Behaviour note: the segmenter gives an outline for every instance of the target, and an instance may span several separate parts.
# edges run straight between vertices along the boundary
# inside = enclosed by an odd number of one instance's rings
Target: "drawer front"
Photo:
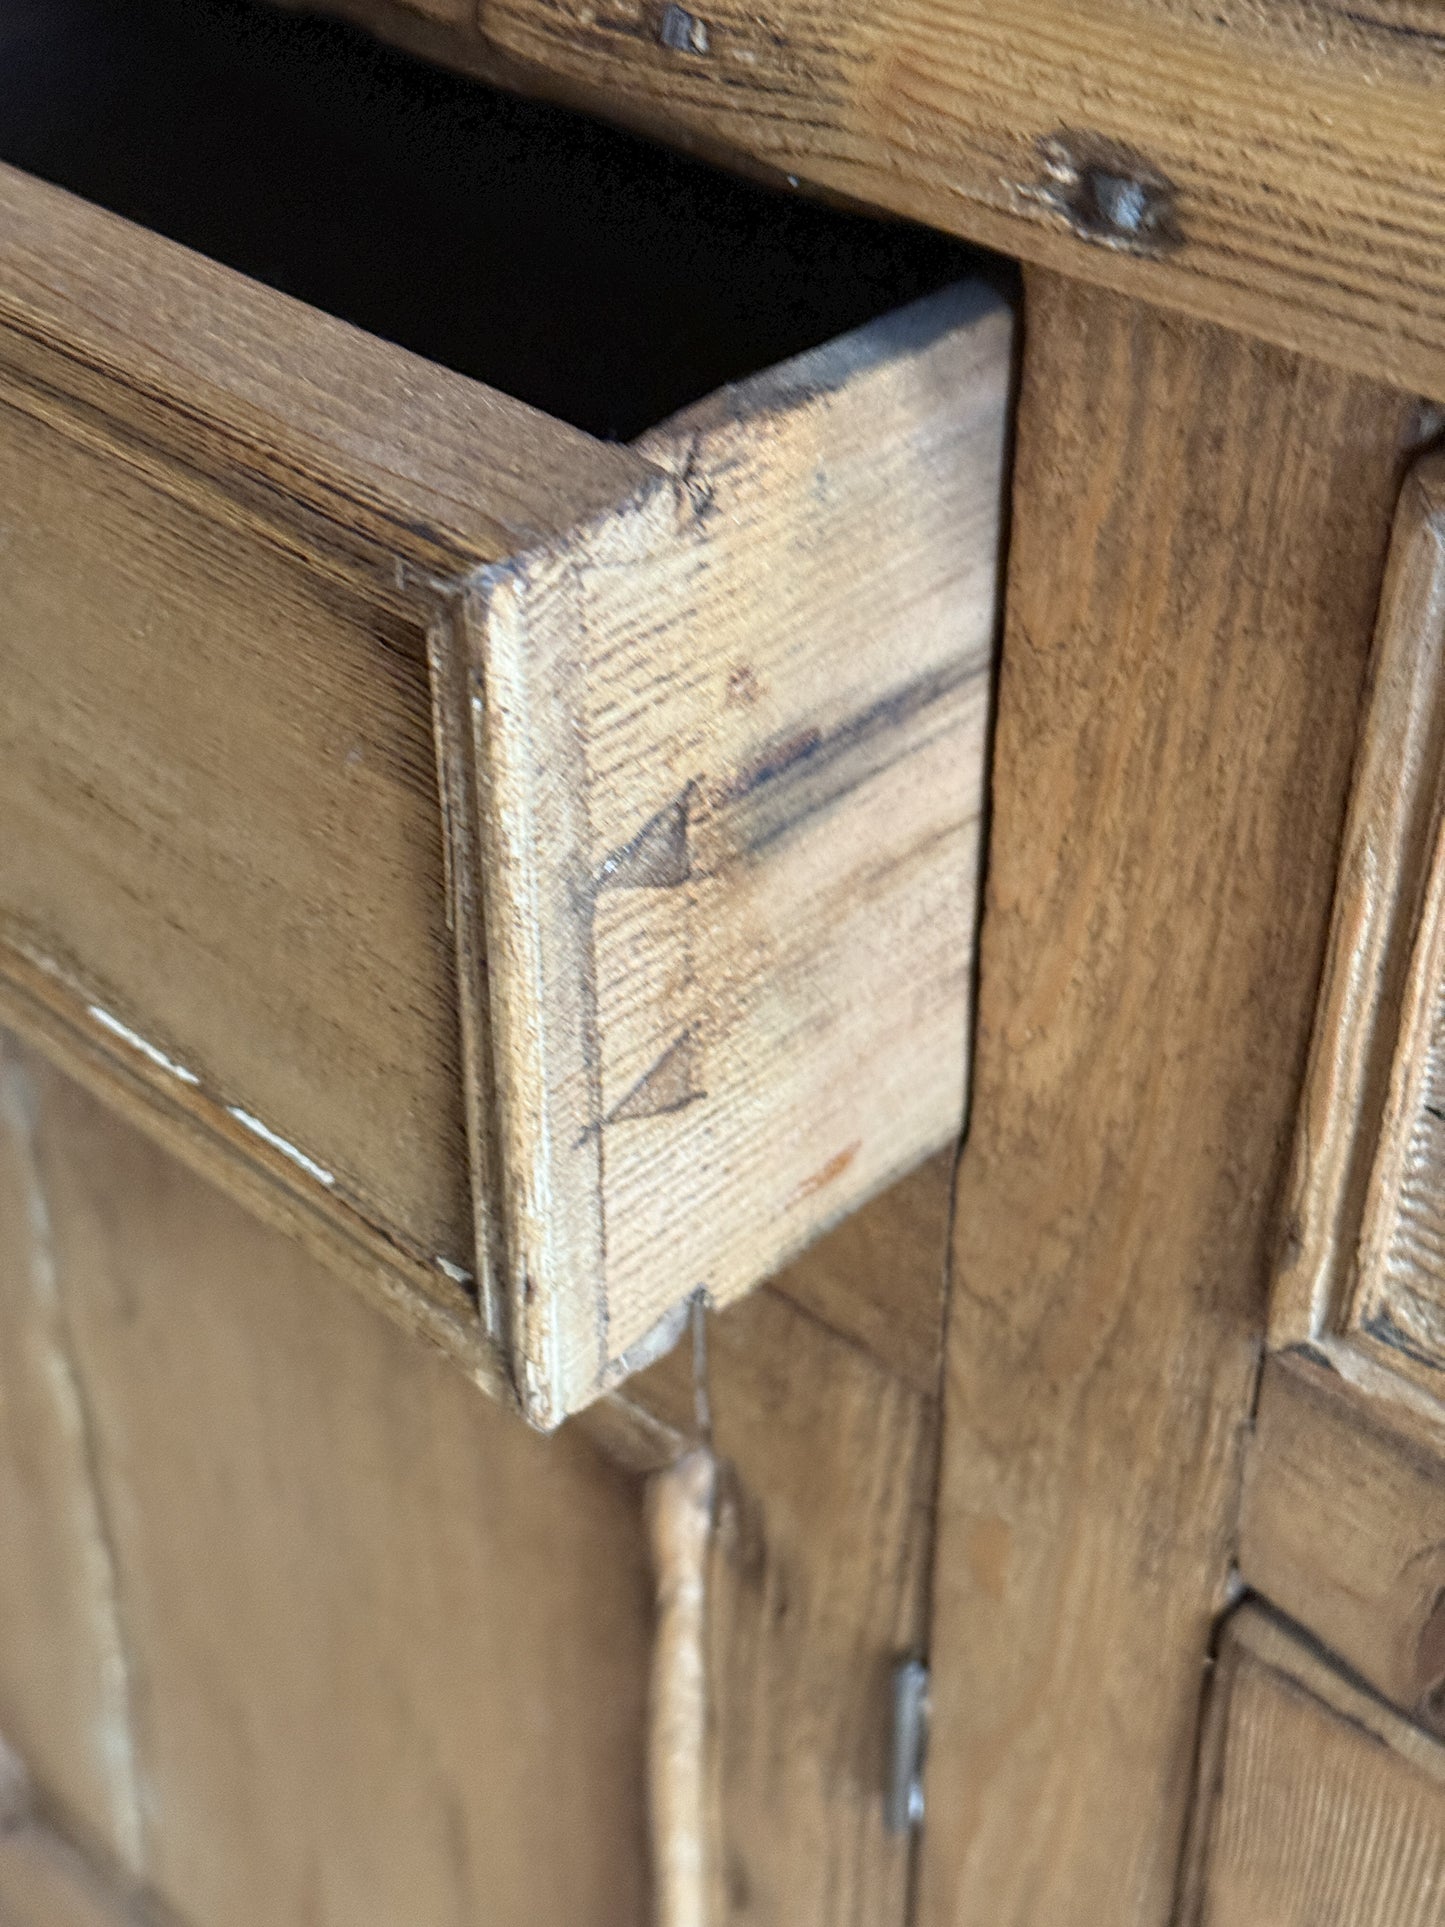
[[[1212,1691],[1198,1785],[1194,1857],[1181,1918],[1184,1927],[1322,1927],[1326,1922],[1357,1927],[1433,1927],[1445,1911],[1445,1750],[1353,1685],[1263,1609],[1248,1607],[1227,1626]]]
[[[956,1127],[963,1101],[965,1019],[999,519],[1010,322],[996,298],[968,287],[942,294],[699,405],[629,450],[594,439],[8,170],[0,175],[0,486],[7,550],[0,614],[7,696],[0,714],[0,975],[5,1013],[264,1211],[315,1243],[494,1386],[512,1372],[532,1417],[552,1424],[674,1337],[694,1293],[724,1304]]]

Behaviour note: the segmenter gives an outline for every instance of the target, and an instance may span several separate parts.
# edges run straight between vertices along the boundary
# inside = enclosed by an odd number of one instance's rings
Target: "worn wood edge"
[[[395,1322],[446,1352],[488,1395],[506,1398],[510,1386],[501,1354],[482,1330],[475,1301],[464,1284],[421,1253],[403,1246],[394,1229],[372,1222],[355,1203],[317,1180],[289,1147],[282,1148],[236,1120],[223,1098],[184,1082],[159,1047],[127,1030],[86,987],[19,947],[13,936],[0,929],[0,1018],[67,1074],[192,1169],[288,1235],[356,1287]]]
[[[443,793],[458,800],[448,812],[449,886],[455,902],[482,906],[486,965],[463,955],[464,1004],[488,1011],[465,1058],[469,1113],[478,1119],[474,1173],[491,1198],[478,1209],[479,1240],[505,1275],[494,1316],[509,1332],[515,1382],[527,1415],[547,1430],[675,1345],[686,1318],[682,1300],[618,1358],[609,1357],[604,1305],[564,1281],[604,1277],[605,1233],[601,1198],[599,1069],[590,957],[575,911],[594,885],[585,858],[585,787],[574,737],[558,723],[576,665],[554,626],[532,620],[583,551],[602,568],[642,567],[650,555],[666,553],[678,519],[708,514],[708,481],[697,465],[704,441],[766,415],[781,419],[835,396],[847,407],[851,384],[950,342],[968,340],[969,366],[982,378],[977,410],[980,420],[1006,405],[1013,326],[1009,305],[987,283],[962,282],[710,396],[635,443],[648,477],[630,496],[550,542],[475,571],[467,585],[464,620],[434,631],[433,676],[442,757],[467,765],[461,777],[442,770]],[[776,1253],[775,1270],[956,1135],[959,1106],[950,1103],[863,1188],[856,1186]],[[982,647],[958,667],[960,690],[977,682],[986,705],[992,648]],[[962,1029],[962,1079],[967,1086],[967,1028]],[[574,768],[574,781],[558,780],[561,766]],[[596,1367],[577,1365],[595,1350]]]
[[[1340,1324],[1353,1286],[1372,1170],[1376,1160],[1398,1034],[1390,1021],[1407,983],[1423,885],[1441,812],[1445,758],[1445,455],[1424,456],[1405,481],[1393,533],[1377,623],[1373,659],[1337,881],[1323,977],[1299,1114],[1270,1317],[1270,1343],[1278,1348],[1317,1342]]]
[[[948,365],[949,392],[961,403],[969,396],[969,423],[983,426],[1012,408],[1016,322],[1013,306],[994,281],[972,275],[741,381],[728,384],[649,431],[632,446],[673,480],[679,496],[700,496],[705,514],[709,464],[727,466],[732,437],[756,420],[785,425],[793,416],[805,435],[808,412],[836,397],[856,406],[860,385],[909,361],[949,354],[959,365]],[[956,1102],[944,1103],[888,1168],[837,1200],[833,1208],[777,1247],[770,1275],[774,1292],[786,1298],[786,1274],[845,1219],[866,1208],[939,1151],[958,1142],[971,1074],[972,1036],[966,1021],[962,1037],[961,1089]],[[994,618],[988,637],[958,665],[961,692],[967,689],[982,708],[986,741],[1004,570],[1001,547],[994,559]],[[982,874],[982,820],[986,805],[980,800],[969,816],[975,837],[971,865]],[[976,922],[968,941],[962,1001],[971,1006],[975,968]],[[603,1383],[611,1386],[648,1360],[623,1358],[604,1370]],[[654,1342],[664,1347],[676,1341],[670,1314],[657,1329]],[[999,477],[1006,491],[1008,466],[1005,452]],[[1005,420],[999,439],[1006,452],[1009,430]],[[827,1324],[835,1336],[846,1336],[837,1324]]]
[[[1367,1379],[1343,1377],[1330,1356],[1298,1350],[1272,1354],[1265,1360],[1241,1498],[1236,1554],[1241,1581],[1291,1618],[1310,1627],[1374,1690],[1431,1731],[1440,1731],[1443,1708],[1434,1702],[1445,1671],[1433,1630],[1445,1583],[1445,1557],[1434,1524],[1445,1488],[1445,1454],[1433,1413],[1392,1395],[1400,1383],[1393,1373],[1366,1358]],[[1307,1511],[1309,1530],[1301,1535],[1296,1522],[1301,1507]]]
[[[469,1056],[463,1075],[478,1093],[468,1106],[495,1119],[496,1153],[478,1161],[496,1171],[496,1201],[488,1206],[504,1271],[514,1379],[529,1419],[546,1430],[561,1422],[575,1400],[561,1368],[569,1327],[595,1320],[602,1267],[599,1148],[588,1128],[591,1095],[575,1089],[576,1067],[596,1063],[583,1000],[588,968],[575,918],[558,907],[585,894],[586,878],[578,872],[580,783],[552,772],[554,753],[568,754],[564,734],[541,723],[536,710],[564,700],[568,666],[562,652],[533,636],[527,592],[534,558],[521,556],[478,576],[462,637],[469,643],[469,664],[448,674],[445,688],[467,711],[447,727],[447,740],[468,745],[478,809],[468,824],[452,824],[452,864],[460,892],[482,906],[491,1050]],[[660,476],[621,515],[655,518],[668,492]],[[593,1280],[586,1293],[558,1288],[565,1280]],[[539,874],[539,852],[546,850],[554,888]]]
[[[685,475],[698,437],[728,424],[744,424],[763,415],[777,416],[844,392],[852,382],[906,358],[924,356],[948,334],[967,335],[974,351],[969,360],[981,375],[989,373],[1001,362],[1007,368],[1014,332],[1013,309],[992,282],[974,277],[958,281],[745,378],[727,384],[650,429],[631,445],[638,455],[677,478]],[[997,405],[992,390],[979,391],[983,408]]]
[[[1221,1626],[1216,1657],[1212,1665],[1200,1740],[1198,1773],[1174,1919],[1175,1927],[1206,1927],[1211,1858],[1227,1756],[1233,1687],[1243,1665],[1256,1666],[1284,1691],[1306,1698],[1332,1717],[1353,1726],[1367,1741],[1383,1746],[1437,1786],[1445,1789],[1445,1747],[1422,1731],[1338,1662],[1298,1623],[1266,1600],[1248,1599],[1230,1613]]]
[[[1402,1368],[1402,1355],[1362,1329],[1354,1329],[1344,1333],[1326,1332],[1315,1340],[1271,1349],[1264,1364],[1277,1357],[1302,1366],[1314,1366],[1330,1374],[1339,1385],[1378,1407],[1391,1425],[1420,1440],[1439,1435],[1442,1404],[1433,1383],[1422,1383]]]
[[[105,418],[114,439],[117,426],[227,483],[243,475],[263,493],[324,520],[345,548],[358,527],[378,546],[435,570],[493,561],[567,527],[579,514],[603,507],[645,474],[635,456],[397,346],[0,163],[0,335],[13,380]]]
[[[1393,1052],[1388,1071],[1388,1089],[1368,1179],[1351,1290],[1339,1310],[1345,1341],[1372,1355],[1426,1394],[1440,1413],[1445,1392],[1439,1361],[1412,1343],[1391,1313],[1391,1289],[1387,1274],[1390,1249],[1402,1217],[1414,1125],[1426,1103],[1435,1008],[1445,970],[1445,848],[1441,835],[1441,782],[1437,766],[1435,783],[1427,785],[1426,797],[1433,802],[1433,846],[1423,898],[1417,912],[1403,999],[1392,1036]],[[1445,611],[1433,611],[1432,640],[1445,628]],[[1445,709],[1437,688],[1434,712]]]
[[[717,1818],[711,1768],[707,1626],[709,1553],[712,1535],[717,1469],[709,1450],[699,1446],[648,1482],[647,1507],[656,1586],[656,1615],[649,1699],[648,1772],[656,1927],[713,1927],[715,1909]]]
[[[482,821],[470,727],[471,693],[463,607],[454,598],[427,630],[428,671],[441,824],[447,923],[454,943],[469,1188],[472,1208],[477,1300],[484,1333],[510,1371],[510,1322],[502,1231],[497,1218],[498,1187],[494,1116],[495,1089],[479,863],[474,859],[471,826]]]
[[[1239,1608],[1221,1622],[1221,1627],[1205,1673],[1193,1779],[1180,1860],[1176,1900],[1170,1916],[1170,1927],[1202,1927],[1201,1914],[1207,1892],[1207,1880],[1223,1781],[1230,1695],[1237,1661],[1237,1651],[1221,1639]]]
[[[1306,35],[1288,13],[1276,32],[1257,8],[1250,23],[1159,3],[1120,11],[1094,5],[1052,18],[1043,0],[947,8],[915,3],[883,25],[863,9],[790,0],[765,21],[739,7],[701,11],[710,59],[669,47],[654,10],[632,4],[603,15],[575,0],[483,0],[464,33],[488,49],[462,63],[551,95],[711,159],[932,225],[1036,266],[1247,333],[1349,370],[1445,399],[1445,342],[1420,293],[1397,268],[1377,291],[1361,262],[1400,249],[1399,229],[1422,250],[1429,242],[1400,213],[1441,165],[1430,137],[1428,74],[1404,76],[1395,24],[1346,13],[1354,35]],[[1112,229],[1067,192],[1092,155],[1142,186],[1160,233]],[[1232,104],[1242,123],[1225,139],[1199,139],[1192,116],[1173,113],[1175,86],[1208,112]],[[388,0],[341,0],[339,9],[394,38],[404,9]],[[1327,58],[1300,58],[1302,39]]]
[[[1231,1616],[1224,1629],[1224,1642],[1350,1722],[1388,1746],[1437,1783],[1445,1788],[1445,1748],[1337,1663],[1300,1627],[1262,1601],[1249,1601]]]
[[[1445,347],[1436,303],[1410,279],[1410,259],[1430,246],[1413,208],[1442,165],[1430,118],[1436,44],[1420,27],[1343,6],[1220,9],[1150,3],[1121,12],[1094,5],[1051,18],[1041,0],[949,8],[905,6],[886,29],[865,8],[790,0],[765,20],[736,5],[692,9],[706,43],[668,42],[658,7],[622,3],[602,12],[575,0],[476,0],[470,8],[433,10],[413,0],[326,0],[326,8],[415,53],[503,87],[560,101],[776,185],[916,219],[1037,266],[1232,327],[1337,365],[1445,400]],[[1154,232],[1112,231],[1072,188],[1090,153],[1144,184]],[[1193,116],[1170,114],[1171,86],[1204,103]]]

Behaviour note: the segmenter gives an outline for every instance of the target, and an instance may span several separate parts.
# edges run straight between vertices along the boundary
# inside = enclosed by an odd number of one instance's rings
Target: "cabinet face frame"
[[[1270,1316],[1270,1349],[1309,1351],[1365,1392],[1410,1406],[1421,1419],[1445,1421],[1445,1346],[1436,1358],[1400,1322],[1400,1285],[1390,1266],[1411,1179],[1429,1178],[1418,1132],[1431,1062],[1430,1041],[1445,968],[1445,571],[1445,457],[1431,453],[1418,462],[1402,490],[1378,620],[1370,687],[1362,721],[1328,946],[1285,1201]]]

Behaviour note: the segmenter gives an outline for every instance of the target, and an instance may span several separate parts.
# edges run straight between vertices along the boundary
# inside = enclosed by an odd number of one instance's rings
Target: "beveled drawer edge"
[[[0,1022],[34,1044],[59,1067],[187,1165],[348,1278],[388,1316],[445,1352],[490,1396],[511,1397],[506,1359],[482,1329],[468,1281],[458,1279],[446,1263],[406,1247],[392,1228],[372,1222],[302,1151],[278,1139],[260,1119],[241,1122],[224,1097],[201,1089],[151,1042],[120,1023],[87,986],[67,977],[50,959],[40,960],[9,930],[0,925]]]
[[[716,1306],[766,1277],[835,1221],[958,1132],[966,1087],[966,1017],[992,653],[1011,321],[998,297],[975,285],[950,290],[712,397],[637,445],[666,477],[552,542],[476,572],[459,622],[433,632],[470,660],[437,665],[433,685],[452,705],[437,734],[466,767],[442,780],[463,806],[448,809],[454,894],[484,907],[487,962],[462,966],[489,1009],[489,1053],[468,1053],[476,1116],[489,1119],[477,1172],[500,1171],[500,1192],[479,1216],[503,1255],[519,1392],[534,1422],[552,1425],[673,1343],[698,1292]],[[832,1025],[852,996],[880,995],[879,1028],[906,980],[921,1009],[900,1038],[930,1070],[903,1104],[870,1088],[873,1067],[821,1050],[791,1092],[777,1062],[724,1066],[720,1095],[699,1061],[726,1056],[729,1018],[713,1012],[745,991],[703,955],[687,927],[735,931],[734,903],[753,891],[752,930],[782,928],[788,839],[821,834],[837,810],[826,859],[843,879],[917,877],[916,889],[951,905],[948,937],[911,938],[896,981],[839,977],[827,945],[866,920],[866,908],[840,907],[793,981],[802,1033]],[[860,1131],[827,1143],[782,1206],[794,1220],[755,1244],[725,1229],[691,1275],[683,1252],[674,1286],[652,1292],[636,1256],[620,1263],[605,1148],[613,1131],[655,1129],[651,1182],[663,1193],[694,1181],[684,1134],[711,1106],[720,1123],[707,1140],[724,1163],[747,1130],[748,1077],[775,1085],[771,1127],[786,1144],[815,1097],[843,1087]],[[658,1003],[655,1046],[607,1096],[610,1026],[597,1024],[612,968],[632,968],[637,951],[599,950],[598,914],[629,894],[659,920],[656,945],[677,947],[684,987],[667,1022]],[[890,490],[912,505],[913,529],[869,555],[875,601],[849,636],[823,569],[787,582],[798,603],[775,616],[765,596],[746,665],[728,656],[728,598],[747,595],[802,542],[838,561],[888,515]],[[782,734],[763,723],[718,746],[728,704],[698,691],[777,676],[793,680]],[[651,710],[654,748],[626,762],[628,810],[588,769],[610,720],[630,707]],[[851,709],[833,699],[857,659],[885,656]],[[850,841],[846,809],[875,796],[866,852]],[[906,803],[913,771],[918,785],[944,785],[924,823]],[[892,1102],[889,1143],[869,1142],[870,1109]],[[621,669],[611,582],[628,581]],[[890,631],[890,609],[914,595],[917,620]],[[561,1281],[596,1278],[596,1307]],[[736,823],[771,806],[773,815],[744,835]],[[727,1202],[702,1187],[699,1212]],[[652,647],[661,666],[654,678],[640,661]]]

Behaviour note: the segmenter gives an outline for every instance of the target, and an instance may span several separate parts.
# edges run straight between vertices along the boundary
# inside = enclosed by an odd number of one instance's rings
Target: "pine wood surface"
[[[471,570],[643,476],[639,462],[4,169],[0,315],[8,547],[4,615],[4,1008],[85,1075],[115,1081],[211,1171],[228,1174],[262,1212],[321,1222],[364,1281],[494,1379],[464,1280],[474,1271],[457,1031],[425,649],[440,577]]]
[[[1202,1752],[1196,1854],[1180,1915],[1182,1927],[1429,1927],[1445,1914],[1445,1747],[1423,1735],[1335,1670],[1324,1656],[1262,1608],[1248,1605],[1228,1622],[1211,1689],[1211,1708]]]
[[[718,1831],[712,1855],[714,1921],[740,1927],[866,1927],[907,1918],[911,1845],[885,1828],[892,1669],[898,1658],[923,1651],[938,1404],[852,1339],[797,1305],[820,1258],[836,1269],[846,1257],[827,1253],[836,1233],[774,1282],[708,1324],[707,1365],[712,1447],[718,1461],[716,1515],[707,1573],[711,1760]],[[906,1308],[916,1326],[941,1318],[939,1250],[920,1263],[855,1277],[857,1292]],[[690,1444],[697,1438],[692,1368],[677,1354],[632,1381],[624,1396],[645,1401]],[[896,1230],[905,1249],[913,1208],[904,1186],[863,1208],[881,1244]]]
[[[1335,1370],[1392,1398],[1411,1397],[1441,1425],[1440,1374],[1445,1367],[1445,1235],[1438,1201],[1445,1173],[1439,1123],[1441,948],[1445,916],[1445,865],[1441,844],[1442,646],[1445,642],[1445,465],[1432,454],[1418,464],[1402,492],[1379,616],[1369,694],[1362,722],[1328,951],[1296,1144],[1271,1315],[1271,1343],[1280,1350],[1301,1346],[1328,1358]]]
[[[521,1314],[515,1336],[527,1409],[549,1424],[676,1337],[690,1291],[721,1307],[779,1267],[824,1227],[936,1149],[956,1128],[966,1084],[966,1020],[994,616],[1009,319],[993,295],[967,287],[940,295],[698,406],[637,445],[669,484],[485,579],[467,616],[472,666],[441,676],[460,706],[486,691],[445,739],[473,752],[480,840],[466,845],[464,807],[449,809],[463,926],[475,877],[486,909],[486,988],[497,1038],[495,1162],[504,1174],[496,1240]],[[599,1280],[594,1294],[557,1288],[569,1278]]]
[[[1311,362],[1045,275],[1028,282],[971,1121],[956,1197],[932,1647],[935,1702],[920,1918],[930,1926],[1162,1922],[1170,1904],[1189,1786],[1200,1684],[1213,1620],[1227,1596],[1234,1513],[1280,1193],[1306,1053],[1369,645],[1394,502],[1415,424],[1409,401]]]
[[[155,1881],[203,1927],[259,1906],[282,1927],[324,1896],[363,1922],[410,1881],[408,1920],[486,1901],[506,1920],[508,1869],[535,1849],[546,1861],[558,1918],[636,1919],[642,1695],[650,1625],[637,1485],[598,1463],[589,1437],[641,1470],[665,1466],[700,1441],[694,1365],[685,1347],[600,1402],[560,1439],[538,1442],[297,1252],[12,1043],[7,1068],[0,1211],[0,1411],[0,1539],[16,1553],[0,1571],[0,1717],[68,1825]],[[856,1326],[906,1329],[917,1357],[938,1357],[950,1159],[942,1155],[875,1201],[746,1302],[709,1321],[706,1378],[720,1494],[704,1572],[709,1775],[717,1919],[798,1927],[902,1918],[910,1852],[884,1825],[891,1666],[922,1647],[937,1398],[908,1357],[869,1351]],[[593,1877],[615,1897],[616,1913],[565,1885]]]
[[[302,1927],[554,1920],[634,1927],[650,1903],[642,1806],[652,1589],[638,1487],[577,1436],[541,1441],[469,1385],[434,1348],[405,1337],[348,1287],[14,1043],[6,1043],[0,1229],[0,1412],[0,1724],[70,1833],[96,1843],[196,1927]]]

